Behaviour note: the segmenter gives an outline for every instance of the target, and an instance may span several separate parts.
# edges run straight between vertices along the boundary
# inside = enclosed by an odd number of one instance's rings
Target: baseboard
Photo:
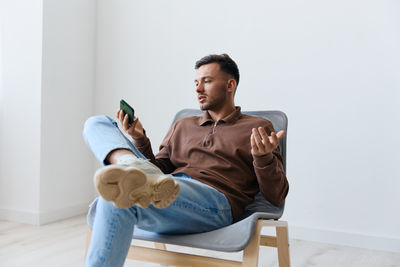
[[[42,225],[57,221],[79,215],[84,214],[88,212],[88,207],[89,203],[82,203],[77,205],[66,207],[55,210],[37,213],[29,211],[18,210],[14,210],[10,209],[0,208],[0,220],[4,220],[18,222],[27,224],[38,225]]]
[[[64,219],[79,215],[86,214],[87,214],[90,202],[86,203],[83,203],[76,205],[55,210],[43,212],[40,213],[39,221],[39,225],[42,225],[50,223]]]
[[[26,224],[39,225],[39,214],[34,212],[21,210],[16,210],[4,208],[0,208],[0,220],[2,220],[16,222],[22,223]]]
[[[333,244],[338,245],[355,247],[369,249],[386,251],[395,252],[400,252],[400,238],[395,238],[383,236],[376,236],[350,232],[343,232],[324,229],[309,228],[307,227],[291,225],[289,221],[289,237],[292,239],[300,239],[302,240]]]

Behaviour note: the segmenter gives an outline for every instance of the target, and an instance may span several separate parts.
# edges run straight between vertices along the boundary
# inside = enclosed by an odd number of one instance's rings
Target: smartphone
[[[120,101],[120,109],[124,111],[124,113],[129,115],[129,121],[128,119],[129,124],[132,124],[134,119],[134,110],[127,102],[122,99]]]

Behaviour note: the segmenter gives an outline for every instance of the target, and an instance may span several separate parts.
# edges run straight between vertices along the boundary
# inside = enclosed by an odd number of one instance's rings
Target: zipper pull
[[[215,133],[216,125],[217,127],[218,122],[215,122],[211,131],[207,136],[204,142],[204,146],[208,146],[209,144],[209,139],[211,135]]]

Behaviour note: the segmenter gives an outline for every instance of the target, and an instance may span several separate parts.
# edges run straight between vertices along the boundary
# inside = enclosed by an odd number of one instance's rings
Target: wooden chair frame
[[[286,221],[267,220],[259,219],[252,237],[248,245],[243,251],[243,262],[209,257],[189,254],[171,251],[168,251],[165,243],[160,243],[154,242],[155,248],[150,248],[134,245],[131,246],[128,252],[127,258],[135,260],[150,262],[173,266],[205,266],[209,267],[224,266],[233,266],[254,267],[258,266],[259,246],[277,247],[279,267],[290,267],[289,243],[288,232],[288,225]],[[261,235],[261,231],[263,227],[276,227],[276,236]],[[87,234],[87,237],[85,255],[85,259],[91,238],[91,231],[89,227]]]

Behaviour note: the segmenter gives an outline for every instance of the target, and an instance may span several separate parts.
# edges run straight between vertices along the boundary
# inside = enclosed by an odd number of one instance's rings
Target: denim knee
[[[96,126],[97,124],[102,123],[109,123],[111,122],[109,117],[105,115],[99,115],[95,116],[92,116],[88,118],[84,124],[83,135],[85,136],[88,130]]]

